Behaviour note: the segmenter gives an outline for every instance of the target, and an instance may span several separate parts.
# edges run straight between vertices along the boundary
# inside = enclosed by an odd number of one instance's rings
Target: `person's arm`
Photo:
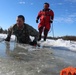
[[[53,23],[54,17],[54,13],[52,9],[51,12],[51,17],[50,22]]]
[[[41,15],[41,10],[38,14],[38,15],[36,19],[36,23],[38,23],[38,21]]]
[[[39,34],[38,31],[31,26],[27,24],[27,28],[30,36],[31,36],[35,37],[34,41],[37,41],[38,39]]]
[[[10,41],[11,36],[13,28],[14,27],[10,27],[9,29],[8,27],[8,33],[6,38],[5,41]]]

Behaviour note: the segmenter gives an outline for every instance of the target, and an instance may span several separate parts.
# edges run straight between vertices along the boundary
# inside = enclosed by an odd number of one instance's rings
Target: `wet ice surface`
[[[76,53],[72,51],[66,50],[66,48],[57,47],[53,47],[49,48],[51,47],[43,48],[45,47],[38,48],[21,44],[17,44],[14,42],[0,42],[0,75],[59,75],[60,70],[66,67],[71,66],[72,66],[76,67],[76,62],[75,64],[76,57]]]

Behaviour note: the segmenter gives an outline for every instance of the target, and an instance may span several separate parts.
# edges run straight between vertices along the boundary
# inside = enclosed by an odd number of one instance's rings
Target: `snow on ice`
[[[45,42],[42,42],[43,38],[39,43],[43,46],[54,47],[59,47],[66,48],[73,51],[76,51],[76,42],[74,41],[72,41],[68,40],[70,41],[60,39],[56,40],[47,39]],[[8,36],[6,34],[0,34],[0,40],[4,39]],[[11,41],[15,41],[15,36],[13,34],[11,37]],[[31,37],[29,37],[32,39],[35,39]]]

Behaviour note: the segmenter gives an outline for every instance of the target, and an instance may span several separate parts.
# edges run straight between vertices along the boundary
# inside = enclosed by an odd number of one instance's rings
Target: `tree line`
[[[7,34],[8,30],[6,29],[2,29],[4,28],[0,27],[0,33]]]
[[[66,35],[67,36],[58,37],[54,37],[48,36],[47,39],[52,39],[57,40],[58,39],[69,40],[76,41],[76,36],[72,36]],[[0,33],[7,34],[8,32],[8,30],[6,28],[4,31],[2,27],[0,27]],[[43,35],[42,38],[44,37]]]

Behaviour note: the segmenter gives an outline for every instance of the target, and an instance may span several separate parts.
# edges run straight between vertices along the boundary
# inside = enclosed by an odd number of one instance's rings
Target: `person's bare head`
[[[17,24],[19,27],[23,26],[23,25],[25,21],[25,19],[23,15],[18,15],[20,16],[17,16],[16,22],[17,20]]]
[[[49,9],[49,3],[44,3],[44,9]]]

